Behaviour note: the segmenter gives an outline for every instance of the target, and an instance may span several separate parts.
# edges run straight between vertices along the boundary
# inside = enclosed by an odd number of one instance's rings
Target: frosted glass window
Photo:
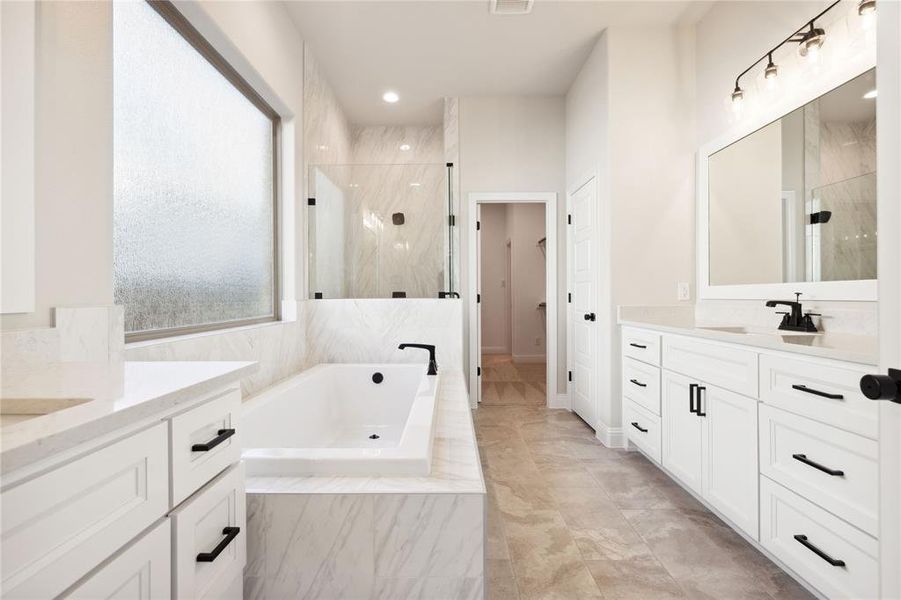
[[[114,283],[116,303],[124,306],[126,332],[134,338],[167,335],[177,332],[275,319],[277,297],[274,194],[275,172],[274,140],[276,117],[264,111],[194,47],[179,31],[146,2],[114,2],[113,6],[114,30]]]

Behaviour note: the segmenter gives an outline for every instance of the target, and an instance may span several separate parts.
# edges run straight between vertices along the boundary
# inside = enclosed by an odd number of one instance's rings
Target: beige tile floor
[[[546,363],[514,363],[511,355],[482,355],[482,405],[487,406],[525,405],[530,406],[546,406]]]
[[[587,426],[570,412],[530,406],[483,406],[473,413],[488,490],[487,586],[489,600],[526,599],[579,599],[638,600],[683,598],[750,599],[766,600],[812,598],[805,590],[672,481],[639,453],[608,449],[601,445]]]

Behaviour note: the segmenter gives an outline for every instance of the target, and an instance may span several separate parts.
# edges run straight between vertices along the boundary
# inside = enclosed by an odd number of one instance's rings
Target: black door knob
[[[584,320],[589,321],[595,321],[596,317],[595,313],[587,313],[585,314],[584,315]]]
[[[897,369],[888,369],[888,375],[864,375],[860,381],[860,388],[862,393],[868,398],[874,400],[889,400],[894,402],[901,403],[901,370]]]

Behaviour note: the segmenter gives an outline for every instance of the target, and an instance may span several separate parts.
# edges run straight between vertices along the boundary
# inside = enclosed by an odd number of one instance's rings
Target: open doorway
[[[470,194],[470,206],[476,232],[471,244],[470,267],[470,343],[471,391],[481,405],[549,406],[556,395],[557,360],[556,297],[555,206],[556,194]]]
[[[544,206],[532,203],[485,204],[481,209],[480,245],[481,343],[482,360],[481,399],[483,405],[522,405],[545,406],[547,396],[546,240]]]

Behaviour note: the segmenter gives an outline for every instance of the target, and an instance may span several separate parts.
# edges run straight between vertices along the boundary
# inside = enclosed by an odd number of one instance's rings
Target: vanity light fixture
[[[740,79],[765,59],[767,59],[764,75],[768,87],[773,87],[778,76],[778,67],[773,60],[773,54],[784,45],[790,43],[795,43],[799,45],[799,54],[810,62],[818,62],[819,52],[825,41],[826,33],[824,29],[816,26],[816,22],[833,8],[839,4],[842,0],[835,0],[821,12],[805,23],[793,33],[773,48],[769,50],[738,75],[735,81],[735,88],[731,95],[733,109],[739,110],[745,93],[740,84]],[[876,0],[858,0],[858,14],[863,17],[870,16],[876,12]]]
[[[767,84],[767,86],[771,89],[775,87],[776,81],[778,74],[778,69],[777,65],[773,61],[772,54],[768,54],[768,63],[765,69],[765,77]]]
[[[384,102],[392,104],[399,101],[399,96],[396,92],[392,91],[386,91],[382,97]]]

